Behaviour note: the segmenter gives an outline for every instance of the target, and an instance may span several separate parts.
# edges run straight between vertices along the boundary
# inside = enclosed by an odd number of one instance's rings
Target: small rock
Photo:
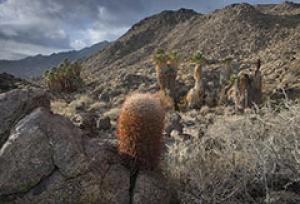
[[[233,115],[235,112],[234,108],[231,106],[227,107],[225,107],[224,110],[224,115]]]
[[[170,134],[173,130],[177,130],[180,133],[184,132],[183,131],[183,126],[181,122],[181,116],[177,113],[171,113],[166,116],[165,129],[165,131],[167,135],[171,135]]]
[[[108,117],[113,120],[116,120],[118,116],[120,109],[118,108],[113,108],[103,114],[105,116],[103,117]]]
[[[98,95],[100,96],[98,97],[100,101],[102,101],[106,102],[106,103],[110,101],[110,97],[109,93],[105,92]]]
[[[210,108],[207,106],[203,106],[202,108],[201,106],[200,113],[201,115],[205,115],[209,113],[210,112]]]
[[[179,131],[173,130],[170,135],[170,136],[176,140],[182,141],[183,142],[191,139],[191,135],[183,133],[181,133],[177,132]]]
[[[92,135],[96,133],[97,125],[95,115],[91,113],[78,113],[80,114],[76,114],[73,120],[78,127],[83,130],[87,131],[87,133]]]
[[[108,117],[104,117],[97,120],[97,129],[102,130],[107,130],[111,128],[110,118]]]

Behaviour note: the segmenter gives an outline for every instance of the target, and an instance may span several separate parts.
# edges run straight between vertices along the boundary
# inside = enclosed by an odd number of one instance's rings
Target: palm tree
[[[169,58],[167,54],[164,50],[160,48],[160,49],[157,50],[153,56],[153,58],[152,59],[155,65],[156,74],[157,76],[157,80],[161,90],[164,92],[167,86],[167,82],[165,79],[165,73],[163,73],[167,70],[168,66],[167,67]]]
[[[166,53],[164,49],[161,48],[157,50],[153,56],[153,58],[152,58],[155,65],[160,66],[167,64],[167,62],[168,58]]]
[[[193,88],[189,91],[186,100],[187,98],[188,106],[191,108],[200,108],[200,107],[204,102],[204,96],[205,92],[204,87],[202,76],[202,66],[208,64],[208,60],[204,57],[202,53],[198,51],[190,58],[190,64],[195,65],[194,72],[194,76],[195,84]]]
[[[202,53],[198,51],[198,52],[193,55],[190,60],[190,63],[193,65],[195,65],[194,74],[195,84],[195,88],[201,90],[199,91],[204,91],[203,81],[202,76],[202,66],[208,64],[208,62],[207,58],[204,57]]]
[[[253,95],[253,102],[257,103],[255,104],[260,104],[262,101],[262,76],[260,68],[261,66],[261,61],[262,60],[258,59],[256,65],[256,69],[253,77],[253,81],[252,88],[254,88],[255,97],[254,94],[252,94],[250,95]]]
[[[179,56],[176,52],[172,51],[171,50],[168,54],[167,52],[167,64],[171,65],[174,69],[175,68],[178,66],[179,62]]]
[[[190,59],[190,63],[192,64],[196,64],[203,65],[208,63],[208,61],[203,55],[200,51],[196,52]]]
[[[165,50],[160,48],[154,54],[152,59],[155,65],[156,74],[158,83],[161,91],[173,100],[173,101],[175,105],[175,93],[176,77],[177,67],[179,62],[179,58],[176,52],[170,51],[171,52],[166,52]]]

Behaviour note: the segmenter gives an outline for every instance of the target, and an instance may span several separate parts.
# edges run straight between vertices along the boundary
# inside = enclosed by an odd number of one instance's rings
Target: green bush
[[[80,75],[82,69],[81,65],[77,62],[73,63],[74,64],[70,63],[67,59],[62,63],[56,67],[54,67],[50,70],[48,70],[44,73],[44,77],[46,81],[47,85],[50,90],[57,91],[71,92],[75,91],[83,85],[83,81]]]

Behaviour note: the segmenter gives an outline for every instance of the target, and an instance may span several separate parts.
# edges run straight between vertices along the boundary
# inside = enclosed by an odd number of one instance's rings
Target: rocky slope
[[[190,86],[193,82],[191,75],[193,69],[186,64],[184,59],[199,49],[209,58],[220,59],[230,56],[234,57],[234,66],[238,69],[253,67],[253,63],[257,58],[261,58],[264,81],[264,92],[269,95],[277,89],[283,87],[299,93],[300,83],[299,79],[300,59],[300,17],[299,4],[286,2],[278,5],[262,5],[234,4],[207,14],[200,14],[191,10],[181,9],[177,11],[165,11],[159,14],[146,18],[132,27],[126,34],[97,54],[89,58],[83,63],[85,68],[85,78],[90,82],[90,89],[96,95],[107,92],[106,87],[120,94],[127,91],[121,87],[129,81],[128,75],[134,75],[138,78],[145,78],[145,86],[140,88],[150,90],[150,82],[155,80],[154,67],[151,62],[151,56],[156,48],[160,47],[174,50],[181,54],[183,60],[178,72],[178,82]],[[205,67],[205,71],[222,69],[222,65]],[[135,84],[130,90],[139,89]]]
[[[0,60],[0,73],[3,72],[9,73],[19,77],[31,77],[38,76],[42,75],[44,71],[57,65],[63,61],[64,59],[68,59],[72,61],[85,58],[94,54],[98,52],[110,43],[106,42],[108,41],[104,41],[96,44],[90,47],[82,49],[77,51],[73,51],[57,53],[47,56],[40,55],[29,57],[19,60]]]

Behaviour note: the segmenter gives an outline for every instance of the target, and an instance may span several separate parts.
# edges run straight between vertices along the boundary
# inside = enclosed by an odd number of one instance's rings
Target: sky
[[[13,60],[39,54],[52,54],[50,53],[76,49],[80,49],[105,40],[112,41],[116,39],[126,32],[131,26],[147,16],[149,16],[164,10],[173,10],[181,8],[189,8],[202,13],[206,13],[215,9],[221,8],[229,4],[243,2],[247,2],[253,4],[280,3],[280,0],[246,0],[242,1],[236,0],[0,0],[0,59],[6,59]],[[294,2],[300,3],[300,0],[294,0]]]

